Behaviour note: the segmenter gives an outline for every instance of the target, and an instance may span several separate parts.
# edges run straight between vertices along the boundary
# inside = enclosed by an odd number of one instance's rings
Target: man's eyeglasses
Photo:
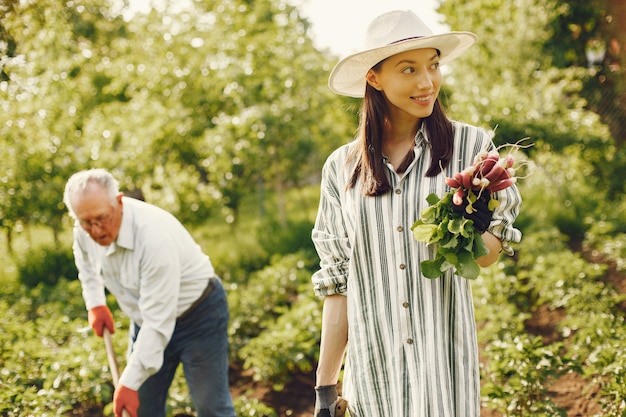
[[[85,229],[90,230],[94,227],[98,227],[100,229],[107,226],[111,223],[113,216],[113,212],[106,215],[102,215],[98,216],[95,220],[79,220],[79,224]]]

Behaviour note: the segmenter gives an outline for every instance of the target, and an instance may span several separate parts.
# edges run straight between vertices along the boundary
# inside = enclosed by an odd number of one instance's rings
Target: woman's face
[[[390,117],[404,117],[408,115],[420,119],[430,116],[433,110],[435,100],[438,96],[442,81],[442,77],[439,65],[439,55],[437,49],[418,49],[405,52],[387,58],[380,66],[378,71],[371,69],[367,75],[367,82],[373,87],[382,92],[390,105]]]

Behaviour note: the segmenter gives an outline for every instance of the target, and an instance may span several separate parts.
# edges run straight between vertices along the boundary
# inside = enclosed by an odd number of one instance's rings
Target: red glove
[[[114,412],[116,417],[122,417],[122,412],[124,408],[131,417],[137,417],[137,411],[140,403],[139,400],[138,391],[133,390],[122,385],[119,385],[117,389],[115,390],[113,399],[114,405]]]
[[[112,335],[114,332],[114,322],[112,314],[109,309],[106,305],[102,305],[93,308],[89,310],[88,315],[88,320],[90,325],[95,332],[97,336],[102,337],[104,328],[106,327]]]

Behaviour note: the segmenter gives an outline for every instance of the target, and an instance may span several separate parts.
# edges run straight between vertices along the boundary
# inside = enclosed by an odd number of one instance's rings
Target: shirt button
[[[404,301],[402,305],[404,308],[408,308],[409,307],[409,303],[405,301],[405,303]]]
[[[407,345],[408,344],[413,344],[413,339],[409,338],[406,340]]]
[[[397,229],[398,232],[402,232],[403,231],[403,227],[402,226],[398,226]]]
[[[396,189],[395,192],[397,194],[401,194],[401,190],[400,189]]]
[[[400,264],[399,267],[402,271],[403,270],[406,268],[405,264]]]

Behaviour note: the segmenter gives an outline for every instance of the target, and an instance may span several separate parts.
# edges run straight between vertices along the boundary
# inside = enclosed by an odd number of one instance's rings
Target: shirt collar
[[[123,208],[122,219],[118,236],[115,242],[116,246],[130,250],[134,249],[134,238],[132,233],[134,220],[134,212],[132,209],[132,202],[130,205],[127,197],[123,197]]]

